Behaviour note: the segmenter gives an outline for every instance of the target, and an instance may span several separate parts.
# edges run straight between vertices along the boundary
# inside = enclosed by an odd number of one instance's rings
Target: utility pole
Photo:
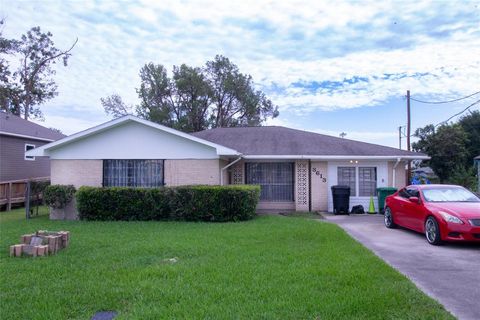
[[[411,122],[410,103],[410,90],[407,90],[407,137],[407,151],[411,151],[410,139],[411,133]],[[411,171],[411,161],[408,161],[407,170],[407,185],[411,184],[410,183]]]
[[[402,126],[400,126],[398,127],[399,133],[399,148],[401,151],[402,147]]]

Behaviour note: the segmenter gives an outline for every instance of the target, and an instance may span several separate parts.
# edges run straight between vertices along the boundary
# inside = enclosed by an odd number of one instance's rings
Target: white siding
[[[377,167],[377,187],[388,187],[388,166],[387,161],[379,161],[359,160],[357,164],[353,163],[353,164],[348,161],[332,161],[328,162],[328,211],[333,213],[333,201],[331,191],[331,186],[337,185],[338,181],[337,170],[338,167],[357,167],[356,173],[357,177],[356,179],[357,191],[358,189],[358,167]],[[361,197],[358,196],[354,197],[350,197],[350,211],[353,206],[358,205],[362,205],[367,213],[369,207],[370,197]],[[378,201],[377,197],[374,197],[374,202],[376,211],[378,211]]]
[[[219,159],[215,148],[192,141],[185,138],[134,122],[128,122],[126,123],[109,129],[84,138],[66,145],[50,150],[49,153],[51,159]]]

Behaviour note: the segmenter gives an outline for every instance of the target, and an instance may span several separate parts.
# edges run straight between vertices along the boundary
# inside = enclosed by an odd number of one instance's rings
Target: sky
[[[170,71],[174,65],[200,66],[220,53],[239,66],[241,72],[251,74],[257,86],[279,107],[280,115],[267,123],[337,136],[343,131],[347,138],[398,147],[398,127],[406,124],[406,91],[410,89],[412,98],[430,101],[442,101],[462,97],[480,90],[480,1],[249,1],[193,1],[189,0],[133,1],[34,1],[0,0],[0,17],[5,17],[4,37],[17,38],[34,26],[53,33],[53,40],[58,48],[67,49],[78,38],[67,68],[57,64],[55,77],[60,95],[41,106],[46,120],[41,125],[60,129],[66,134],[71,134],[109,120],[99,99],[118,92],[129,105],[139,103],[135,89],[139,86],[139,70],[145,63],[152,62],[166,66]],[[476,96],[453,103],[435,105],[412,102],[412,129],[442,122],[480,98]],[[479,110],[478,105],[469,110]]]

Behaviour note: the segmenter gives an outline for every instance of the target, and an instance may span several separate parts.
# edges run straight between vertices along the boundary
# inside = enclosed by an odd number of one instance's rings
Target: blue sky
[[[22,1],[0,0],[0,15],[6,18],[5,37],[18,37],[34,25],[52,31],[57,47],[68,48],[79,37],[68,67],[57,66],[56,80],[59,86],[59,96],[44,105],[45,125],[59,128],[65,133],[70,134],[108,120],[100,104],[100,98],[117,92],[130,104],[138,103],[135,89],[139,84],[138,72],[142,65],[151,61],[170,67],[183,63],[199,67],[218,54],[224,54],[239,66],[241,71],[252,75],[257,85],[279,106],[280,116],[268,123],[335,135],[345,131],[348,138],[393,146],[398,146],[398,126],[406,124],[405,93],[410,88],[413,97],[426,100],[445,100],[467,95],[480,90],[480,1],[249,1],[97,1]],[[412,104],[412,128],[443,121],[476,100],[472,98],[454,104],[432,105]]]

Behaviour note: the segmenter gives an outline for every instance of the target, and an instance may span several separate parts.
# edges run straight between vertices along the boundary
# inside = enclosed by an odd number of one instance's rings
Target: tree
[[[12,74],[10,70],[8,61],[5,57],[9,55],[12,55],[18,43],[14,40],[3,38],[3,28],[4,22],[3,18],[0,22],[0,105],[2,109],[9,110],[13,109],[18,107],[18,102],[20,90],[18,86],[11,81]]]
[[[472,166],[473,160],[476,156],[480,155],[480,111],[474,111],[469,114],[464,116],[460,119],[458,123],[462,127],[466,134],[468,139],[466,147],[468,152],[467,161],[466,166]]]
[[[140,71],[141,86],[136,90],[141,102],[135,107],[136,114],[140,117],[187,132],[199,131],[209,128],[252,125],[251,126],[261,125],[266,119],[278,117],[278,109],[260,90],[255,90],[253,81],[251,76],[240,73],[238,67],[223,56],[216,56],[213,61],[208,61],[204,68],[192,67],[184,64],[173,67],[171,79],[164,66],[151,63],[146,64]],[[106,112],[116,117],[123,115],[124,105],[117,94],[100,100]]]
[[[218,54],[213,61],[207,61],[205,71],[208,76],[212,90],[213,113],[214,127],[244,126],[248,125],[253,126],[259,125],[269,117],[275,118],[278,114],[278,108],[273,106],[273,104],[261,91],[255,90],[251,76],[240,73],[238,67],[227,58]]]
[[[131,107],[125,104],[122,99],[118,94],[113,94],[110,96],[105,98],[101,98],[101,103],[104,108],[105,112],[109,115],[111,115],[116,118],[126,115],[131,113]]]
[[[57,86],[52,77],[56,73],[53,67],[60,59],[65,67],[67,66],[71,51],[77,43],[78,38],[68,50],[61,50],[56,48],[52,39],[53,35],[49,32],[43,33],[39,27],[34,27],[25,34],[21,36],[20,40],[9,40],[2,38],[1,41],[8,44],[9,52],[17,57],[20,63],[18,69],[12,73],[4,73],[4,79],[2,79],[2,108],[26,119],[30,117],[38,118],[42,118],[42,112],[38,106],[58,95]]]
[[[442,125],[436,131],[432,124],[416,130],[414,135],[421,140],[412,144],[413,149],[428,154],[431,158],[427,163],[439,177],[441,183],[447,181],[453,176],[455,172],[463,171],[465,168],[465,164],[468,156],[468,152],[466,146],[468,140],[467,135],[460,124],[454,124],[450,125]]]
[[[137,93],[140,99],[140,103],[136,108],[137,115],[151,121],[173,127],[175,122],[173,109],[175,104],[173,100],[172,88],[173,86],[170,79],[168,78],[167,71],[162,65],[156,65],[153,63],[149,63],[140,69],[140,77],[141,83],[140,88],[137,89]]]
[[[209,127],[208,112],[211,99],[211,88],[200,68],[194,68],[183,64],[179,67],[174,67],[173,74],[175,101],[177,101],[173,111],[176,113],[176,127],[182,131],[191,132],[200,131]]]

